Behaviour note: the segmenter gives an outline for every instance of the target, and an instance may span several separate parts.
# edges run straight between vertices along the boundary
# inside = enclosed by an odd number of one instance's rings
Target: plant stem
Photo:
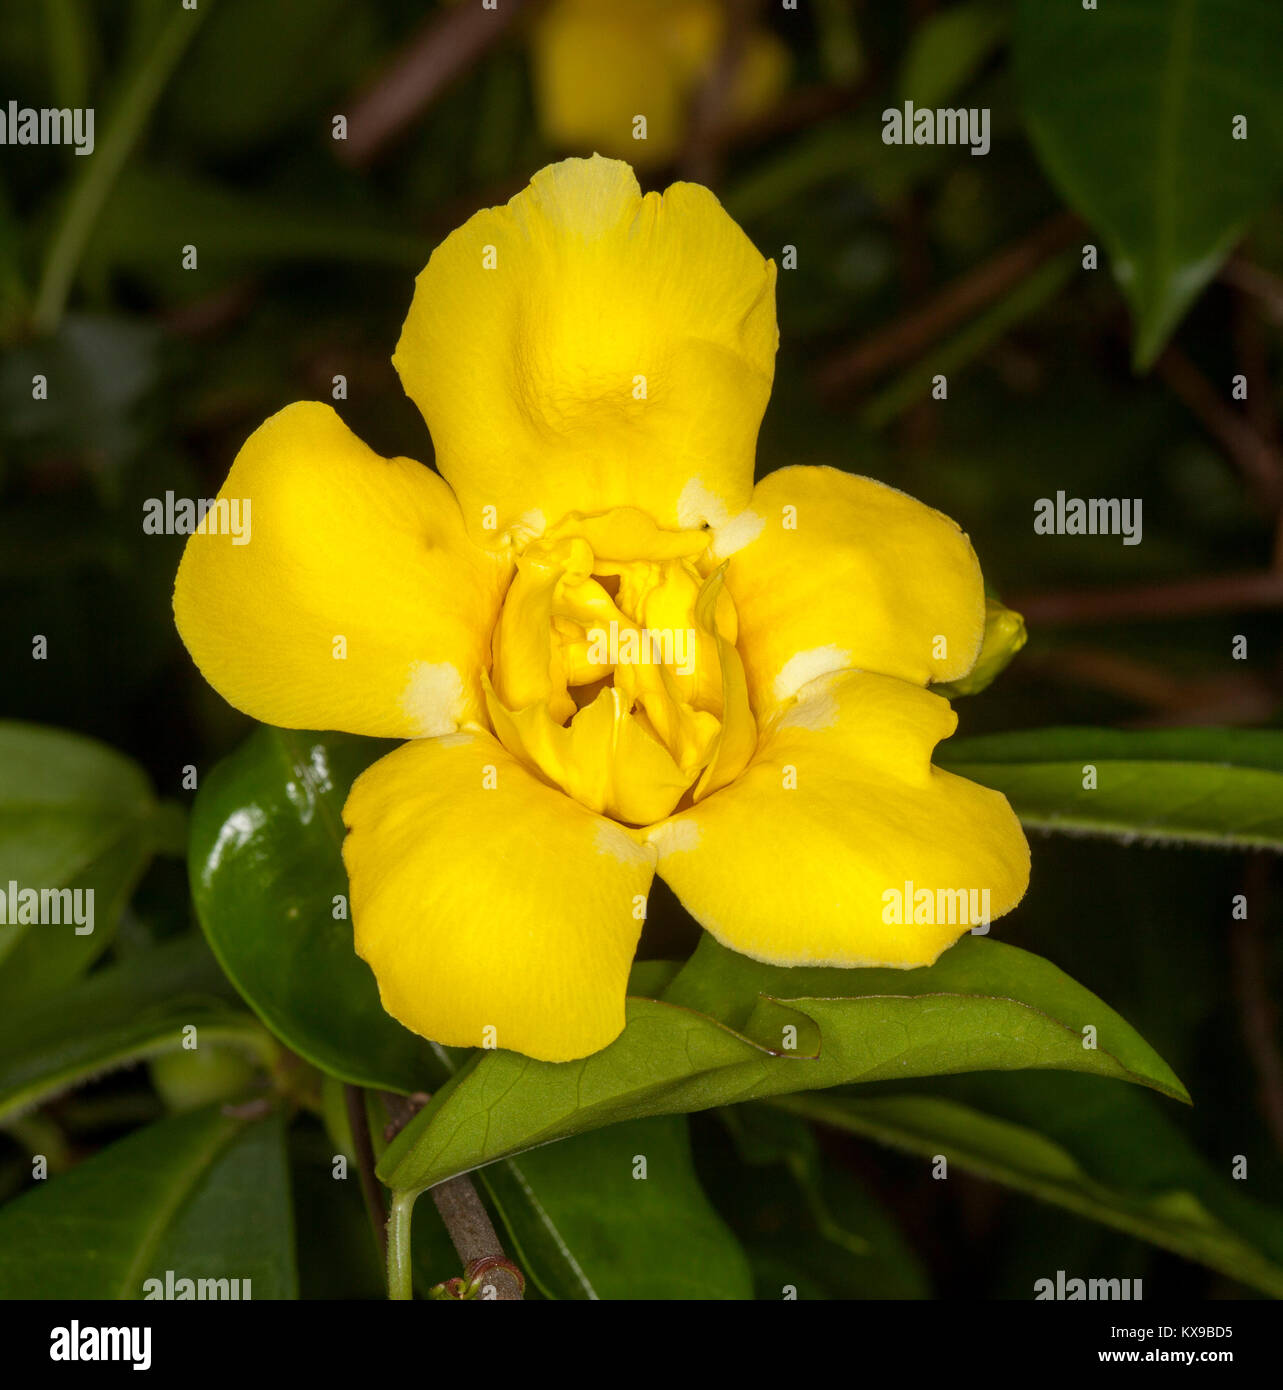
[[[476,1261],[504,1255],[502,1244],[471,1180],[467,1175],[460,1175],[429,1189],[434,1202],[465,1270]],[[494,1286],[496,1301],[521,1301],[523,1296],[519,1282],[509,1270],[498,1267],[489,1270],[485,1277],[488,1285]]]
[[[830,360],[820,373],[820,389],[829,395],[839,393],[924,352],[948,332],[1028,278],[1058,254],[1082,231],[1082,222],[1072,214],[1065,213],[1054,216],[1020,240],[1005,247],[989,259],[943,287],[935,296]]]
[[[408,1301],[412,1299],[411,1233],[411,1221],[414,1203],[418,1194],[410,1191],[394,1192],[387,1227],[386,1256],[388,1298],[394,1301]]]
[[[430,106],[450,83],[467,72],[503,35],[524,9],[532,8],[531,0],[507,0],[499,10],[484,10],[478,5],[460,5],[433,13],[392,62],[356,100],[349,115],[347,140],[336,147],[337,156],[352,167],[365,167]]]
[[[1270,995],[1270,970],[1269,953],[1260,924],[1269,903],[1270,865],[1267,855],[1258,853],[1248,858],[1246,878],[1247,916],[1230,922],[1229,942],[1233,984],[1238,1003],[1245,1045],[1257,1074],[1260,1112],[1277,1150],[1283,1154],[1283,1060],[1276,1042],[1278,1014]]]
[[[681,160],[683,177],[704,184],[716,183],[720,169],[723,140],[727,130],[726,113],[730,106],[736,80],[741,69],[749,34],[760,8],[760,0],[727,0],[723,7],[726,32],[715,61],[694,99],[686,147]]]
[[[177,8],[150,52],[126,82],[112,113],[106,132],[75,181],[55,231],[45,263],[33,313],[34,325],[42,333],[51,333],[58,327],[78,264],[107,197],[136,142],[173,69],[211,7],[210,0],[195,11]]]
[[[1277,512],[1283,495],[1283,463],[1269,441],[1260,435],[1248,416],[1239,413],[1223,399],[1221,391],[1176,346],[1170,346],[1156,363],[1158,373],[1228,454],[1260,507],[1271,515]]]
[[[507,1258],[500,1240],[471,1179],[465,1173],[429,1189],[467,1277],[476,1261]],[[387,1223],[387,1258],[389,1298],[410,1297],[410,1293],[398,1294],[397,1288],[409,1289],[410,1213],[416,1193],[394,1192],[392,1212]],[[390,1118],[387,1134],[389,1142],[429,1100],[424,1092],[408,1097],[386,1092],[380,1094]],[[494,1288],[495,1301],[522,1301],[523,1295],[521,1281],[509,1270],[501,1267],[486,1269],[484,1289]],[[404,1251],[394,1248],[400,1239],[404,1239]]]
[[[1283,278],[1276,275],[1256,265],[1239,253],[1231,257],[1222,270],[1221,279],[1256,299],[1266,316],[1274,323],[1283,323]]]
[[[363,1089],[346,1083],[343,1088],[347,1115],[355,1149],[363,1196],[367,1210],[382,1257],[386,1260],[388,1252],[387,1226],[388,1218],[381,1185],[376,1177],[374,1152],[370,1133]]]

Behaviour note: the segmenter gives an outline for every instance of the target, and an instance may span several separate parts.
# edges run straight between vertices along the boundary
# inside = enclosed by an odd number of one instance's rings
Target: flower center
[[[706,531],[666,532],[636,508],[621,508],[592,517],[573,513],[522,552],[492,640],[492,670],[486,682],[487,709],[497,738],[543,777],[595,811],[631,825],[647,825],[725,785],[743,769],[756,743],[756,730],[736,645],[736,613],[721,572],[708,557]]]

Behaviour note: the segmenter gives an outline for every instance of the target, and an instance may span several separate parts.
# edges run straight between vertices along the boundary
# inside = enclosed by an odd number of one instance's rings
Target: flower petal
[[[507,206],[478,213],[437,248],[420,278],[393,362],[432,432],[438,468],[456,490],[469,530],[490,545],[509,534],[538,535],[572,511],[596,513],[618,506],[639,507],[663,527],[692,527],[726,520],[750,499],[755,439],[771,386],[775,348],[774,266],[763,259],[707,189],[684,183],[642,198],[630,167],[595,156],[545,167]]]
[[[637,845],[624,830],[541,782],[486,733],[462,733],[408,743],[369,768],[355,783],[343,810],[349,834],[342,852],[350,878],[356,949],[376,975],[384,1008],[407,1027],[446,1046],[498,1046],[551,1062],[578,1058],[603,1048],[623,1030],[626,985],[653,872],[654,852]]]
[[[894,676],[918,684],[959,679],[975,664],[985,632],[985,599],[979,562],[964,532],[945,515],[884,484],[827,467],[795,466],[774,471],[757,484],[750,508],[719,530],[714,541],[714,556],[731,556],[726,582],[739,614],[739,642],[755,710],[761,718],[793,696],[806,682],[828,671],[853,668]]]
[[[978,905],[987,889],[989,918],[1014,908],[1028,886],[1029,850],[1020,826],[1003,795],[930,766],[931,749],[954,728],[957,719],[943,698],[892,677],[842,671],[813,680],[765,736],[753,763],[736,782],[656,827],[637,834],[659,850],[658,872],[702,925],[727,947],[771,964],[914,967],[929,964],[967,929],[967,921],[918,922],[887,922],[887,892],[903,895],[906,882],[933,895],[975,890]]]
[[[448,485],[428,468],[405,458],[383,459],[363,444],[328,405],[310,402],[291,405],[267,421],[245,442],[218,496],[249,506],[248,544],[230,535],[196,532],[188,540],[175,582],[174,609],[179,632],[205,678],[235,707],[276,726],[333,729],[374,736],[411,737],[446,733],[484,708],[479,681],[509,564],[470,542]]]

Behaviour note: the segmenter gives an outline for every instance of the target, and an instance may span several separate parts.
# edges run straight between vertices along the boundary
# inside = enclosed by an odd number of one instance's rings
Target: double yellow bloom
[[[267,421],[243,446],[220,495],[253,500],[253,541],[193,534],[178,572],[174,600],[178,629],[203,674],[232,704],[266,723],[409,739],[357,779],[343,812],[357,950],[375,971],[385,1008],[409,1028],[447,1045],[496,1045],[554,1061],[605,1047],[623,1028],[625,987],[653,874],[660,873],[699,922],[729,948],[778,964],[923,966],[966,930],[965,924],[887,920],[884,895],[903,886],[989,891],[992,916],[1014,907],[1028,883],[1029,848],[1004,797],[931,766],[932,747],[957,724],[948,702],[926,686],[963,680],[981,655],[987,613],[978,561],[955,523],[890,487],[824,467],[785,467],[753,485],[755,439],[770,391],[777,340],[773,264],[763,259],[706,189],[682,183],[643,198],[628,165],[596,157],[547,167],[506,207],[479,212],[437,248],[420,278],[393,362],[432,432],[438,470],[372,453],[321,403],[295,403]]]

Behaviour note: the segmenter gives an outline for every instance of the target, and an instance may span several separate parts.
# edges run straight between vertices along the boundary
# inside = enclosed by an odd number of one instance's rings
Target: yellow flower
[[[357,779],[343,812],[356,948],[376,974],[385,1008],[409,1028],[447,1045],[494,1044],[553,1061],[584,1056],[608,1044],[623,1028],[625,985],[656,871],[703,926],[728,947],[774,964],[918,966],[932,962],[967,926],[887,910],[893,894],[941,890],[987,893],[990,917],[1014,907],[1028,883],[1028,845],[1004,797],[931,766],[932,749],[957,719],[928,683],[962,680],[980,654],[987,613],[978,562],[966,536],[947,518],[886,485],[824,467],[785,467],[753,485],[754,442],[771,386],[776,339],[773,264],[763,259],[706,188],[682,183],[642,197],[628,165],[596,157],[547,167],[507,206],[478,213],[436,249],[419,279],[394,362],[432,433],[440,475],[408,459],[375,456],[326,404],[298,402],[271,418],[244,445],[219,496],[252,501],[250,543],[213,530],[190,537],[175,583],[176,624],[202,673],[234,705],[266,723],[409,739]]]
[[[593,149],[630,158],[638,167],[663,164],[681,149],[699,92],[712,76],[726,40],[727,10],[723,0],[553,0],[537,14],[531,35],[536,107],[546,136],[562,149]],[[770,109],[785,88],[789,66],[788,48],[770,31],[754,25],[744,38],[727,95],[725,118],[746,121]],[[636,138],[635,119],[645,116],[645,139]]]

